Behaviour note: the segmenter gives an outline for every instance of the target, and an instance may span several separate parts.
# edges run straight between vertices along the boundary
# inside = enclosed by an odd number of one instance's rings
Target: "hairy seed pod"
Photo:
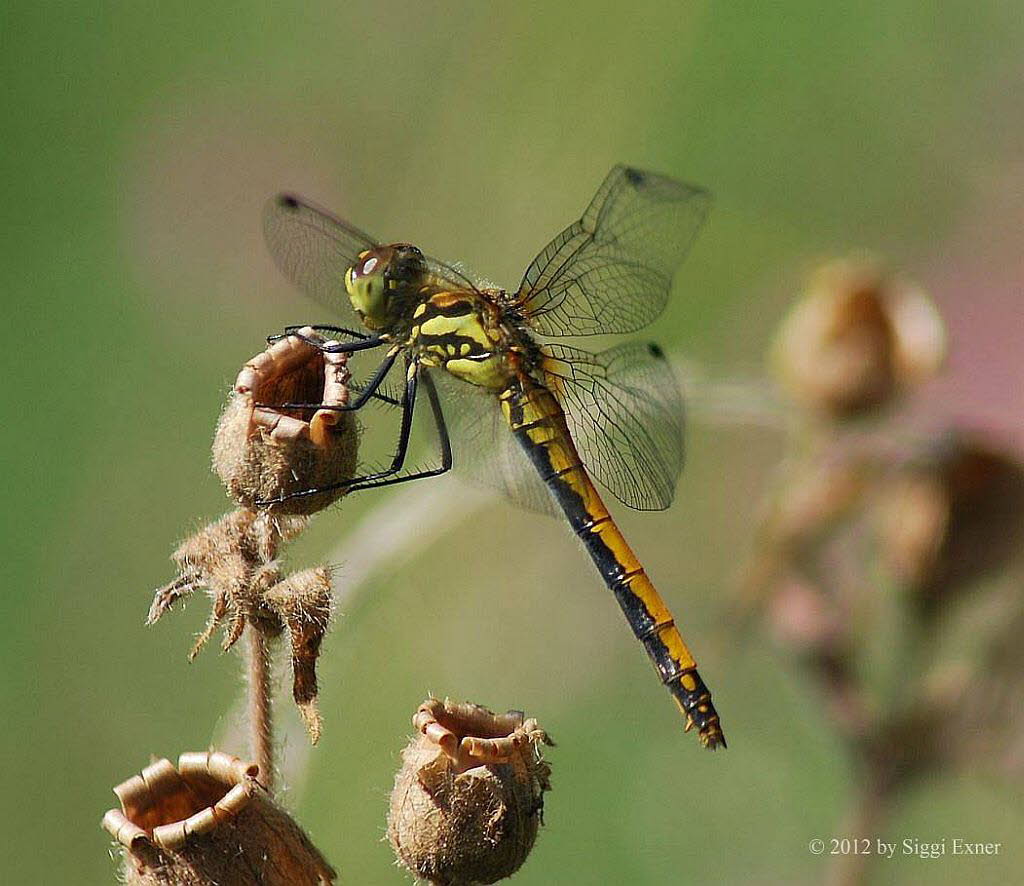
[[[206,590],[213,603],[207,624],[193,646],[189,657],[193,659],[223,624],[225,633],[222,649],[228,650],[241,638],[247,625],[254,629],[265,644],[287,630],[290,642],[293,674],[293,696],[314,745],[319,739],[322,725],[318,708],[316,666],[332,611],[331,571],[324,566],[284,576],[278,557],[284,544],[294,539],[308,525],[309,517],[250,511],[242,507],[203,528],[182,543],[172,556],[179,573],[172,581],[156,589],[146,623],[153,625],[177,602],[200,590]],[[262,654],[249,660],[261,664],[269,660]],[[260,652],[260,647],[250,646],[250,652]]]
[[[292,575],[272,587],[264,595],[262,603],[273,612],[288,631],[290,643],[293,674],[293,697],[313,744],[319,741],[322,723],[318,707],[318,689],[316,666],[331,614],[332,601],[330,571],[325,567],[317,567]]]
[[[785,388],[803,406],[834,418],[849,418],[889,404],[898,393],[935,375],[946,355],[946,336],[941,316],[929,296],[915,284],[887,272],[870,259],[849,259],[830,262],[815,272],[808,289],[782,325],[774,349],[773,360]]]
[[[412,720],[419,733],[403,751],[403,765],[396,778],[388,819],[388,838],[399,860],[414,874],[436,884],[491,884],[511,875],[524,863],[535,841],[543,807],[543,793],[550,789],[550,770],[541,755],[541,745],[553,744],[533,719],[525,720],[521,712],[498,715],[478,705],[453,703],[432,698],[425,701]]]
[[[346,492],[344,486],[317,494],[277,500],[312,489],[341,484],[355,476],[358,434],[353,414],[326,408],[287,408],[283,404],[298,403],[320,404],[324,407],[345,406],[348,402],[347,355],[326,353],[297,337],[291,335],[277,341],[247,363],[238,375],[231,397],[221,417],[213,444],[213,467],[231,495],[242,507],[266,509],[278,514],[312,514],[332,504]],[[310,327],[301,331],[306,337],[324,343]]]
[[[224,753],[213,751],[181,754],[177,767],[164,758],[155,762],[137,775],[114,788],[122,808],[108,810],[101,824],[123,848],[122,879],[129,886],[249,886],[255,882],[270,886],[323,886],[334,882],[336,874],[295,821],[270,798],[257,781],[258,767]]]

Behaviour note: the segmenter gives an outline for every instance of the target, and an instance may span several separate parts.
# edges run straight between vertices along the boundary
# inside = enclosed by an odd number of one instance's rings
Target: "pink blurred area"
[[[949,327],[950,353],[946,370],[928,387],[913,410],[914,418],[933,426],[955,424],[966,429],[980,431],[1024,454],[1024,233],[1024,163],[1001,171],[980,190],[981,198],[973,209],[966,211],[961,227],[928,263],[927,270],[919,275],[940,305]]]

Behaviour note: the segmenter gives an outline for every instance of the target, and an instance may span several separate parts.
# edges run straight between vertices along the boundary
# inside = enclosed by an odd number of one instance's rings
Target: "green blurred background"
[[[115,872],[98,819],[115,800],[109,789],[150,760],[237,739],[231,719],[241,688],[239,659],[209,650],[190,666],[184,655],[207,610],[199,599],[149,630],[142,625],[152,589],[172,576],[167,557],[177,539],[229,507],[208,466],[211,431],[229,383],[266,334],[288,322],[328,320],[275,272],[261,243],[260,208],[273,191],[294,188],[386,238],[407,238],[510,286],[544,241],[578,215],[612,163],[624,161],[706,185],[717,202],[655,333],[665,344],[723,376],[755,372],[784,307],[818,256],[874,248],[927,282],[956,317],[974,318],[985,301],[988,260],[1019,293],[1021,190],[1022,17],[1018,3],[943,4],[649,3],[632,4],[345,3],[287,8],[282,4],[6,4],[3,13],[3,287],[11,323],[6,348],[3,642],[3,883],[113,883]],[[287,801],[348,883],[405,883],[383,838],[386,801],[412,712],[428,691],[535,714],[558,741],[546,826],[517,883],[818,883],[823,871],[807,840],[837,834],[851,775],[810,690],[766,641],[733,632],[723,610],[781,439],[762,430],[694,422],[678,504],[662,515],[621,514],[624,527],[692,639],[727,726],[731,749],[712,756],[681,732],[678,716],[569,531],[448,482],[355,498],[320,517],[290,555],[295,566],[337,562],[341,607],[322,662],[323,742],[311,753],[284,704]],[[888,835],[935,839],[956,835],[1005,843],[997,859],[895,859],[877,868],[877,883],[1009,882],[1020,877],[1023,810],[1015,788],[967,777],[928,783],[901,805]]]

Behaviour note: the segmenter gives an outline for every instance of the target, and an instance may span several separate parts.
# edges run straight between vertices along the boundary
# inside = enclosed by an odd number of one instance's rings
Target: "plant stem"
[[[259,782],[271,793],[273,789],[274,771],[273,732],[271,686],[270,639],[253,620],[247,625],[248,643],[248,682],[249,686],[248,709],[250,736],[250,751],[259,769]]]
[[[833,856],[825,881],[828,886],[863,886],[867,881],[868,868],[876,852],[876,842],[889,816],[893,794],[893,784],[875,766],[875,771],[865,773],[839,835],[858,843],[866,839],[870,841],[867,852],[851,852]]]

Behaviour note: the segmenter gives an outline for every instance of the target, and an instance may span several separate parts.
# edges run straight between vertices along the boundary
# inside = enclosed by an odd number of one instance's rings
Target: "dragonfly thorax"
[[[503,320],[500,308],[482,291],[439,291],[433,293],[415,308],[409,343],[422,363],[428,366],[441,368],[459,379],[496,392],[508,386],[513,374],[513,363],[518,361],[522,346],[514,332]]]
[[[365,325],[372,330],[383,330],[395,327],[406,317],[413,306],[412,302],[427,277],[427,265],[421,250],[410,244],[399,243],[374,248],[360,253],[355,264],[348,268],[345,277],[345,286],[353,307]]]

